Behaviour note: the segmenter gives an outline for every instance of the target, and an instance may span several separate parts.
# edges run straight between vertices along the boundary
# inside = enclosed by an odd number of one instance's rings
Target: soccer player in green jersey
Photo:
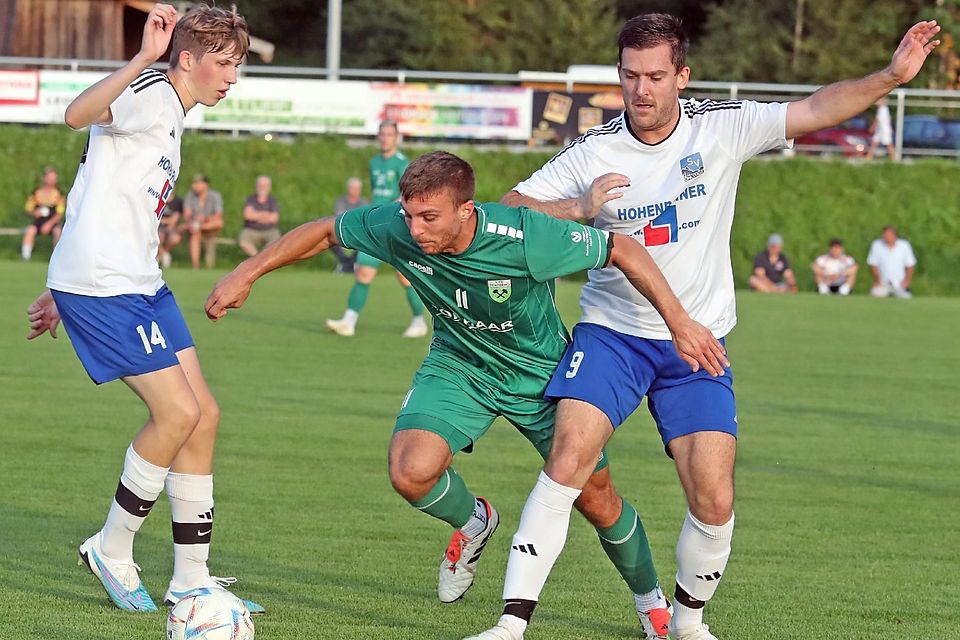
[[[474,201],[474,176],[470,164],[446,152],[433,152],[415,160],[400,179],[401,202],[357,209],[302,225],[240,265],[217,284],[206,303],[207,316],[215,320],[244,303],[254,282],[265,273],[337,245],[361,250],[391,263],[410,280],[434,315],[434,341],[401,405],[389,451],[389,475],[395,490],[414,507],[450,524],[456,530],[441,561],[438,594],[442,602],[454,602],[472,585],[481,552],[500,521],[490,502],[471,493],[451,465],[454,454],[470,450],[498,415],[505,417],[546,458],[553,436],[555,406],[543,399],[543,391],[570,339],[554,304],[554,277],[611,265],[625,273],[631,284],[654,304],[670,329],[677,352],[692,368],[720,373],[723,348],[707,329],[689,318],[645,249],[632,238],[561,220],[528,209]],[[601,544],[636,596],[644,637],[654,638],[669,618],[643,528],[635,509],[618,495],[613,486],[605,454],[575,505],[597,529]],[[642,607],[640,602],[662,602],[660,606]]]
[[[408,160],[398,148],[399,133],[396,123],[390,120],[385,120],[379,124],[378,137],[380,153],[370,160],[369,167],[372,192],[372,204],[379,205],[398,201],[400,197],[399,180],[409,164]],[[370,286],[382,261],[378,258],[358,250],[355,266],[355,283],[350,292],[345,313],[341,319],[328,319],[325,326],[341,336],[354,336],[359,315],[367,301]],[[398,270],[397,279],[404,288],[413,316],[410,324],[402,335],[407,338],[424,337],[427,333],[427,326],[424,314],[424,306],[410,282]]]

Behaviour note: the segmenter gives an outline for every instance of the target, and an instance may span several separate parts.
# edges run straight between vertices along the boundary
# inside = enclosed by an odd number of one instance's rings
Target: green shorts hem
[[[417,414],[405,414],[398,416],[394,428],[394,432],[415,429],[423,430],[435,433],[444,439],[453,454],[463,451],[467,453],[472,452],[474,442],[471,438],[445,420],[428,414],[419,413]]]

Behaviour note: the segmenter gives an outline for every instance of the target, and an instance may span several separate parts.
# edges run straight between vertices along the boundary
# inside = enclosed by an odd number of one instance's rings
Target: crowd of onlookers
[[[207,176],[199,174],[193,177],[190,190],[185,197],[171,197],[162,211],[159,229],[159,249],[157,259],[164,268],[171,266],[171,250],[187,239],[192,268],[200,268],[202,257],[207,268],[214,267],[218,240],[224,227],[224,206],[221,194],[211,188]],[[867,261],[873,280],[870,292],[874,297],[911,297],[910,286],[917,261],[909,241],[899,237],[894,226],[888,225],[870,247]],[[26,198],[25,211],[32,219],[24,232],[21,249],[22,259],[30,260],[37,235],[50,235],[55,246],[60,234],[67,199],[58,186],[58,175],[55,167],[45,167],[41,184]],[[280,238],[280,205],[272,193],[272,179],[262,174],[256,179],[254,192],[246,198],[243,208],[243,228],[236,241],[245,254],[253,256],[266,245]],[[767,248],[756,255],[748,283],[752,289],[766,293],[796,293],[798,289],[791,262],[783,251],[783,237],[776,233],[768,237]],[[822,294],[850,295],[856,281],[859,266],[854,258],[846,254],[842,239],[834,238],[829,241],[828,250],[814,260],[811,266],[818,292]],[[367,205],[370,201],[363,196],[363,182],[358,176],[347,179],[345,192],[335,203],[333,213],[338,214],[349,209]],[[336,246],[337,272],[353,272],[356,256]]]
[[[911,298],[910,286],[917,261],[909,241],[899,237],[893,225],[884,226],[881,237],[871,243],[867,259],[873,279],[870,294],[876,297],[894,296],[900,298]],[[755,256],[752,273],[749,279],[749,286],[756,291],[767,293],[795,293],[798,289],[795,276],[789,259],[783,252],[783,237],[779,234],[773,234],[768,239],[766,248]],[[833,294],[849,295],[854,287],[858,272],[856,260],[845,252],[843,241],[834,237],[829,243],[827,252],[818,256],[811,266],[818,292],[825,295]]]
[[[186,240],[188,245],[191,264],[195,270],[201,266],[201,256],[206,267],[213,267],[216,259],[216,250],[224,225],[224,206],[222,194],[210,187],[210,181],[205,175],[197,174],[192,178],[190,191],[183,197],[169,195],[161,214],[158,231],[159,245],[157,260],[165,268],[172,264],[172,250]],[[66,195],[59,189],[57,168],[49,166],[44,169],[41,184],[27,197],[25,211],[32,221],[24,230],[21,246],[21,258],[26,261],[31,259],[37,235],[51,236],[54,247],[60,236],[66,205]],[[262,175],[256,178],[254,192],[247,196],[243,208],[243,228],[235,242],[250,257],[267,245],[282,236],[279,225],[280,205],[272,193],[272,179],[268,176]],[[334,213],[369,204],[362,194],[363,182],[358,178],[352,177],[347,181],[346,192],[335,202]],[[347,265],[352,271],[352,256],[340,251],[341,265]]]

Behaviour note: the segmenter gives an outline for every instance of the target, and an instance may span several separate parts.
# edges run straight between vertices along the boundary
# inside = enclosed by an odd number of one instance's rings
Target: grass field
[[[728,341],[736,377],[741,432],[735,553],[706,620],[722,640],[960,638],[958,532],[960,441],[956,376],[960,352],[956,340],[960,299],[871,300],[863,296],[832,300],[807,294],[780,299],[740,293],[740,325]],[[540,465],[530,446],[503,424],[494,427],[472,456],[458,456],[456,466],[474,490],[491,498],[501,511],[504,525],[489,547],[476,585],[463,602],[444,606],[435,597],[437,563],[450,533],[446,526],[413,510],[391,491],[385,469],[385,454],[395,412],[428,343],[398,339],[408,320],[401,292],[391,276],[379,277],[355,339],[343,339],[323,332],[323,319],[340,314],[351,279],[306,269],[273,274],[258,284],[246,308],[214,326],[203,318],[202,301],[220,273],[174,270],[167,277],[193,330],[208,379],[222,405],[223,418],[217,465],[217,520],[211,564],[215,573],[240,577],[235,590],[268,606],[269,614],[256,620],[259,640],[334,639],[456,640],[496,621],[510,537]],[[44,266],[0,261],[0,335],[3,445],[0,460],[0,639],[162,639],[164,614],[132,615],[113,609],[94,577],[75,565],[77,545],[100,526],[117,481],[124,449],[145,416],[140,404],[120,382],[97,388],[87,379],[66,338],[27,343],[24,309],[42,287]],[[527,640],[628,639],[639,634],[629,594],[603,554],[589,525],[575,515],[566,549],[548,584]],[[643,408],[616,435],[610,448],[615,481],[643,514],[665,589],[673,591],[673,548],[685,509],[673,469]],[[137,559],[153,597],[162,598],[171,567],[169,508],[162,498],[137,539]],[[559,299],[566,318],[576,320],[577,284],[560,284]]]

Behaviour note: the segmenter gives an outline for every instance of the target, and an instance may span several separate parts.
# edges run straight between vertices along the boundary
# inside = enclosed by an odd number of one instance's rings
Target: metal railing
[[[521,71],[517,73],[488,73],[412,70],[366,69],[338,69],[335,75],[341,80],[379,80],[398,83],[419,82],[450,82],[474,84],[494,83],[511,85],[544,84],[562,85],[570,93],[579,85],[614,86],[618,83],[615,66],[571,66],[566,72]],[[925,112],[950,110],[951,114],[960,112],[960,91],[907,88],[898,88],[890,94],[894,123],[895,147],[898,155],[931,155],[960,157],[960,149],[903,148],[903,127],[908,108]],[[693,80],[689,83],[687,93],[702,97],[721,99],[753,99],[763,101],[787,101],[799,99],[816,91],[820,85]],[[77,71],[111,70],[123,66],[127,61],[30,57],[0,57],[0,68],[49,68]],[[242,65],[241,76],[287,78],[326,79],[332,74],[329,68],[261,65]],[[829,147],[809,147],[803,150],[831,152],[843,150]],[[156,63],[155,68],[165,68],[167,63]]]

